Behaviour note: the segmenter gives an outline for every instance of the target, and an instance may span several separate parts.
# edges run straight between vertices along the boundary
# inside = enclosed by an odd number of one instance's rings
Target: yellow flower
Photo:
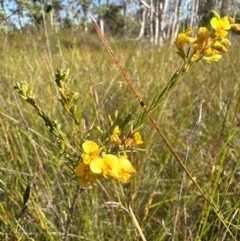
[[[240,24],[231,24],[231,30],[234,31],[240,31]]]
[[[212,27],[215,31],[215,33],[214,31],[215,36],[222,38],[225,38],[227,36],[228,32],[225,30],[229,30],[231,29],[231,25],[229,20],[228,17],[224,17],[219,19],[217,17],[213,17],[210,22],[210,23]]]
[[[198,36],[197,41],[195,41],[192,45],[194,50],[194,54],[198,53],[201,54],[202,50],[206,48],[210,45],[211,39],[209,36],[210,36],[210,31],[205,27],[200,27],[198,30]]]
[[[91,171],[94,173],[98,174],[102,173],[105,178],[109,175],[116,178],[118,175],[118,160],[117,156],[110,154],[106,154],[101,158],[97,158],[91,161],[90,166]]]
[[[131,162],[127,159],[125,158],[127,157],[121,156],[123,157],[119,157],[118,162],[118,175],[117,179],[124,183],[131,177],[131,173],[135,173],[136,171],[134,167],[132,166]]]
[[[221,53],[216,49],[215,49],[211,46],[207,48],[203,51],[204,56],[210,56]]]
[[[212,28],[211,32],[207,27],[200,27],[198,30],[198,38],[196,39],[188,37],[192,32],[192,28],[189,28],[182,33],[179,34],[175,44],[178,49],[178,53],[186,62],[186,67],[184,68],[185,72],[191,65],[200,60],[203,60],[209,63],[214,61],[218,61],[222,58],[221,53],[227,52],[227,47],[231,46],[231,42],[225,38],[227,35],[229,30],[235,30],[240,31],[240,24],[236,25],[234,19],[226,16],[226,17],[221,18],[219,14],[215,11],[211,9],[210,13],[213,16],[210,22]],[[187,57],[183,48],[185,44],[190,44],[193,51],[187,51],[190,53]]]
[[[133,135],[133,140],[135,145],[142,144],[143,142],[141,137],[140,132],[135,132]]]
[[[231,25],[234,24],[235,24],[235,20],[233,18],[229,17],[228,18]]]
[[[235,20],[233,18],[229,17],[225,16],[227,17],[220,18],[220,15],[216,12],[213,10],[210,11],[210,12],[213,16],[212,20],[211,21],[211,25],[214,30],[216,30],[216,31],[215,35],[221,37],[219,38],[223,38],[227,35],[227,31],[225,30],[240,31],[240,24],[235,24]]]
[[[116,126],[113,131],[113,133],[110,138],[111,142],[115,142],[120,143],[121,141],[119,137],[120,133],[121,133],[119,127],[120,126]]]
[[[220,40],[221,44],[222,44],[226,46],[231,46],[231,43],[228,39],[224,38],[222,40],[221,38],[221,42]]]
[[[177,53],[183,58],[185,58],[185,54],[183,48],[184,45],[186,44],[190,44],[195,42],[196,40],[196,38],[190,37],[188,36],[191,35],[193,31],[192,28],[189,28],[187,29],[182,33],[179,33],[177,39],[174,43],[177,48],[179,52]]]
[[[198,35],[200,39],[204,40],[208,40],[210,33],[210,31],[205,27],[200,27],[198,30]]]
[[[182,48],[184,44],[188,44],[194,42],[196,39],[188,36],[191,35],[193,31],[192,28],[190,28],[186,29],[183,33],[179,33],[178,36],[177,40],[174,43],[177,48],[180,49]]]
[[[227,48],[226,47],[222,45],[220,41],[214,41],[212,45],[211,44],[211,48],[212,48],[220,52],[225,52],[223,53],[227,52]]]
[[[178,49],[182,48],[183,45],[187,43],[190,43],[192,38],[188,36],[191,35],[193,31],[192,28],[189,28],[187,29],[183,32],[178,34],[177,40],[174,43]]]
[[[87,164],[89,164],[91,161],[92,160],[98,157],[101,150],[101,148],[99,148],[99,147],[95,142],[91,141],[87,141],[83,143],[82,147],[85,153],[81,155],[82,158],[84,163]]]
[[[221,54],[213,54],[215,55],[207,56],[202,57],[202,60],[208,62],[208,63],[215,62],[219,62],[217,61],[221,60],[222,57]]]
[[[75,175],[79,177],[79,185],[83,187],[88,187],[94,183],[96,182],[96,176],[90,169],[89,165],[86,164],[82,162],[76,167],[75,171]]]

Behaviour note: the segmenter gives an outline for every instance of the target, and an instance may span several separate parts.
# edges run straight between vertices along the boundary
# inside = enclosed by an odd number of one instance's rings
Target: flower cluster
[[[131,141],[131,147],[139,144],[143,143],[139,132],[135,132],[132,136],[132,138],[124,138],[127,140],[121,140],[120,135],[120,130],[118,125],[113,130],[112,134],[109,139],[112,144],[120,148],[122,154],[120,156],[118,151],[116,155],[113,148],[109,148],[110,151],[106,151],[107,147],[105,146],[101,147],[93,141],[89,140],[85,141],[82,145],[83,152],[81,155],[82,162],[78,164],[75,170],[75,174],[79,179],[79,184],[83,187],[88,187],[96,182],[98,176],[101,175],[106,178],[111,177],[125,183],[131,176],[132,173],[137,172],[127,157],[125,150],[128,146],[126,143]]]
[[[222,58],[221,54],[227,52],[227,47],[231,46],[231,42],[225,37],[228,35],[228,31],[232,30],[233,31],[240,31],[240,24],[235,24],[233,19],[227,16],[222,18],[220,16],[216,11],[212,10],[211,9],[210,13],[213,17],[211,19],[209,28],[205,27],[200,27],[198,30],[198,37],[196,38],[190,37],[193,31],[192,28],[187,28],[184,32],[179,34],[177,40],[175,41],[175,45],[178,50],[178,54],[186,61],[188,65],[190,65],[196,62],[201,59],[209,63],[214,61],[218,61]],[[185,45],[192,45],[192,50],[190,53],[184,49]]]

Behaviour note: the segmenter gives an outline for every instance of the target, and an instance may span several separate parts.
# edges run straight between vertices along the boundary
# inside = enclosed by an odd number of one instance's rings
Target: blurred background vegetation
[[[209,10],[214,9],[222,16],[232,16],[238,23],[240,20],[240,1],[238,0],[179,0],[178,1],[172,0],[13,0],[9,1],[5,0],[0,0],[0,29],[4,32],[10,34],[14,32],[27,33],[34,31],[38,32],[42,28],[57,31],[65,29],[87,33],[92,31],[91,25],[88,14],[92,14],[97,21],[103,33],[111,35],[139,41],[144,40],[154,45],[158,45],[162,46],[166,43],[173,43],[177,36],[178,32],[190,27],[196,31],[203,24],[207,24],[209,18],[208,14]]]

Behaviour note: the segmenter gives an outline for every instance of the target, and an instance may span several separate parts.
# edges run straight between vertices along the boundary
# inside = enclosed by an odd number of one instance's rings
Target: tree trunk
[[[138,34],[137,40],[141,40],[143,38],[146,26],[146,18],[147,10],[143,3],[142,2],[141,0],[140,3],[140,14],[139,19],[140,27],[139,36]]]
[[[192,4],[192,8],[190,10],[192,11],[189,13],[190,17],[190,21],[189,26],[193,28],[195,31],[198,27],[198,25],[200,21],[201,20],[199,15],[198,14],[199,4],[199,0],[194,0]]]
[[[127,0],[124,0],[123,5],[123,18],[124,22],[123,31],[123,37],[127,36],[126,35],[127,29],[126,21],[127,23],[126,19],[127,21],[127,14],[126,16],[127,10]]]
[[[154,40],[153,24],[154,18],[153,20],[154,15],[154,11],[153,0],[150,0],[150,9],[149,13],[150,27],[150,41],[152,45]]]
[[[163,46],[165,38],[165,34],[164,30],[165,32],[166,20],[166,12],[168,4],[168,0],[160,0],[159,8],[160,12],[159,17],[159,40],[158,44],[161,46]]]
[[[53,7],[49,13],[50,17],[50,27],[53,28],[54,26],[54,11],[55,13],[54,9]],[[52,7],[53,5],[53,4],[51,0],[50,3]]]
[[[225,1],[227,0],[222,0],[221,5],[221,15],[223,16],[227,16],[229,13],[229,9],[230,11],[231,4],[229,4],[229,0]]]
[[[154,44],[157,45],[158,45],[159,37],[159,0],[156,0],[155,5],[155,37]]]

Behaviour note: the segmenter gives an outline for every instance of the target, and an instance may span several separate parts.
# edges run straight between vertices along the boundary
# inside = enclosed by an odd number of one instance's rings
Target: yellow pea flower
[[[235,20],[233,18],[229,17],[228,18],[231,25],[235,23]]]
[[[143,143],[140,133],[141,132],[135,132],[133,135],[133,141],[135,145],[138,145]]]
[[[101,148],[99,148],[99,147],[95,142],[91,141],[87,141],[83,143],[82,147],[85,153],[81,155],[82,158],[84,163],[87,164],[89,164],[93,159],[98,157],[101,150]]]
[[[82,162],[75,168],[75,175],[79,177],[79,181],[78,181],[80,186],[84,187],[88,187],[94,183],[95,183],[97,178],[95,174],[91,171],[89,165],[86,164]]]
[[[178,38],[175,42],[175,44],[178,49],[178,53],[186,62],[186,66],[184,70],[186,71],[191,65],[200,60],[206,61],[206,62],[210,63],[214,61],[218,61],[222,58],[221,53],[227,52],[227,47],[231,46],[231,42],[225,38],[227,35],[229,30],[233,30],[240,31],[240,24],[235,24],[234,18],[226,17],[221,18],[219,14],[215,11],[211,9],[210,13],[213,16],[210,22],[211,27],[212,27],[211,31],[206,27],[200,27],[198,30],[198,35],[197,39],[191,38],[189,36],[192,32],[192,28],[189,28],[182,33],[178,34]],[[189,55],[187,57],[183,48],[185,44],[190,44],[193,50],[192,52],[188,51]]]
[[[118,175],[117,179],[120,181],[125,183],[131,176],[131,173],[135,173],[136,171],[134,167],[132,166],[131,162],[127,159],[125,159],[127,158],[123,156],[118,158]]]
[[[111,142],[113,142],[120,143],[121,141],[119,137],[119,136],[121,132],[120,131],[119,126],[116,126],[113,131],[113,133],[110,137]]]
[[[205,27],[200,27],[198,30],[198,37],[199,35],[198,41],[199,43],[199,40],[203,40],[200,42],[202,42],[209,39],[210,33],[210,31]]]
[[[184,44],[191,43],[195,41],[196,39],[192,37],[189,37],[189,35],[191,35],[193,31],[192,28],[189,28],[187,29],[183,32],[178,34],[177,40],[174,43],[177,48],[180,49],[182,48]]]
[[[208,63],[215,62],[219,62],[217,61],[221,60],[222,57],[221,54],[213,54],[215,55],[207,56],[202,57],[202,60],[208,62]]]
[[[190,37],[188,36],[191,35],[193,31],[192,28],[187,28],[183,33],[179,33],[177,39],[174,43],[177,48],[179,52],[177,53],[183,58],[185,58],[185,54],[183,48],[185,44],[190,44],[195,42],[196,40],[196,38]]]
[[[220,40],[221,44],[222,44],[226,46],[231,46],[231,43],[228,39],[224,38],[222,40],[221,38],[221,42]]]
[[[119,177],[118,176],[118,160],[117,156],[110,154],[106,154],[101,158],[97,158],[91,161],[90,166],[91,171],[94,173],[98,174],[102,173],[105,178],[109,175],[115,178]]]
[[[229,30],[231,29],[231,25],[229,20],[228,17],[224,17],[219,19],[215,17],[213,17],[210,22],[210,23],[212,27],[215,31],[215,33],[214,31],[215,36],[222,38],[225,38],[227,36],[228,32],[228,31],[225,30]]]
[[[234,31],[240,31],[240,24],[231,24],[231,30]]]
[[[227,48],[223,45],[222,45],[220,41],[213,41],[215,42],[211,45],[211,49],[212,48],[220,52],[224,52],[223,53],[227,52]]]

